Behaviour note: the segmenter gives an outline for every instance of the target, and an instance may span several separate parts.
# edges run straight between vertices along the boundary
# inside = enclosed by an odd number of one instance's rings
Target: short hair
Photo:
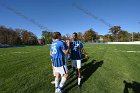
[[[54,32],[53,35],[53,39],[60,39],[58,38],[62,35],[61,34],[60,32]]]
[[[66,38],[66,40],[70,40],[70,38]]]
[[[76,38],[77,37],[77,33],[76,32],[72,33],[75,34]]]

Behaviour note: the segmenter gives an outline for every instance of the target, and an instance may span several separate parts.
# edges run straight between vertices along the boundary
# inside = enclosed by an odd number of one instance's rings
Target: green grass
[[[85,45],[85,48],[90,58],[86,61],[84,60],[82,64],[82,87],[81,89],[77,88],[77,78],[72,74],[72,70],[69,65],[70,70],[69,68],[70,77],[67,81],[64,87],[68,92],[69,93],[123,93],[125,86],[123,82],[124,80],[128,82],[136,81],[138,87],[139,85],[140,87],[140,46],[138,45]],[[52,71],[49,53],[49,47],[51,46],[27,46],[29,47],[7,48],[0,48],[0,93],[54,93],[54,86],[50,82],[55,79],[54,78],[52,72]],[[136,52],[126,52],[128,51],[138,51]],[[132,92],[132,89],[129,89],[130,92]]]

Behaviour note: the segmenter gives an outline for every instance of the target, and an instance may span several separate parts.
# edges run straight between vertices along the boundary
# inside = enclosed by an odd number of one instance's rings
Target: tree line
[[[36,35],[30,31],[23,29],[18,29],[20,28],[16,29],[8,28],[4,26],[0,26],[0,44],[18,45],[29,45],[46,44],[51,44],[52,42],[52,38],[53,32],[46,31],[42,31],[42,35],[41,39],[38,39]],[[82,41],[83,42],[125,42],[136,41],[140,41],[140,32],[133,32],[133,34],[128,32],[129,31],[122,30],[120,26],[114,26],[109,29],[109,33],[104,35],[99,35],[98,32],[92,29],[87,29],[89,30],[84,31],[84,33],[80,32],[76,32],[78,33],[78,39]],[[71,37],[71,35],[69,34],[65,34],[67,35],[62,35],[62,39],[70,39]],[[41,40],[40,42],[38,41]]]
[[[15,29],[9,28],[4,26],[0,26],[0,44],[16,45],[34,45],[38,44],[37,36],[30,31],[23,29],[17,29],[19,28]]]
[[[140,32],[136,32],[130,33],[128,31],[122,30],[120,26],[114,26],[109,29],[109,33],[104,35],[99,35],[98,32],[94,31],[96,30],[90,29],[86,30],[84,33],[80,32],[78,32],[78,39],[82,41],[83,42],[127,42],[136,41],[140,41]],[[42,31],[42,39],[44,40],[45,44],[53,42],[52,41],[52,32],[44,31]],[[64,35],[63,34],[62,39],[66,40],[65,39],[72,37],[68,34]]]

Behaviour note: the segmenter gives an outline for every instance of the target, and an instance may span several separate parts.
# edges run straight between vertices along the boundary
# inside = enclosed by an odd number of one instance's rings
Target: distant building
[[[44,43],[43,39],[38,39],[38,43],[41,45],[44,45]]]
[[[98,35],[98,40],[99,42],[103,42],[104,41],[103,36],[104,35]]]
[[[103,37],[101,37],[99,38],[100,42],[103,42]]]

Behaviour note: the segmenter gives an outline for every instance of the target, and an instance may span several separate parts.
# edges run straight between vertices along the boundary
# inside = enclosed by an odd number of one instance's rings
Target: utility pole
[[[92,38],[92,44],[93,42],[93,36]]]
[[[132,31],[132,41],[133,43],[133,38],[134,34]]]

